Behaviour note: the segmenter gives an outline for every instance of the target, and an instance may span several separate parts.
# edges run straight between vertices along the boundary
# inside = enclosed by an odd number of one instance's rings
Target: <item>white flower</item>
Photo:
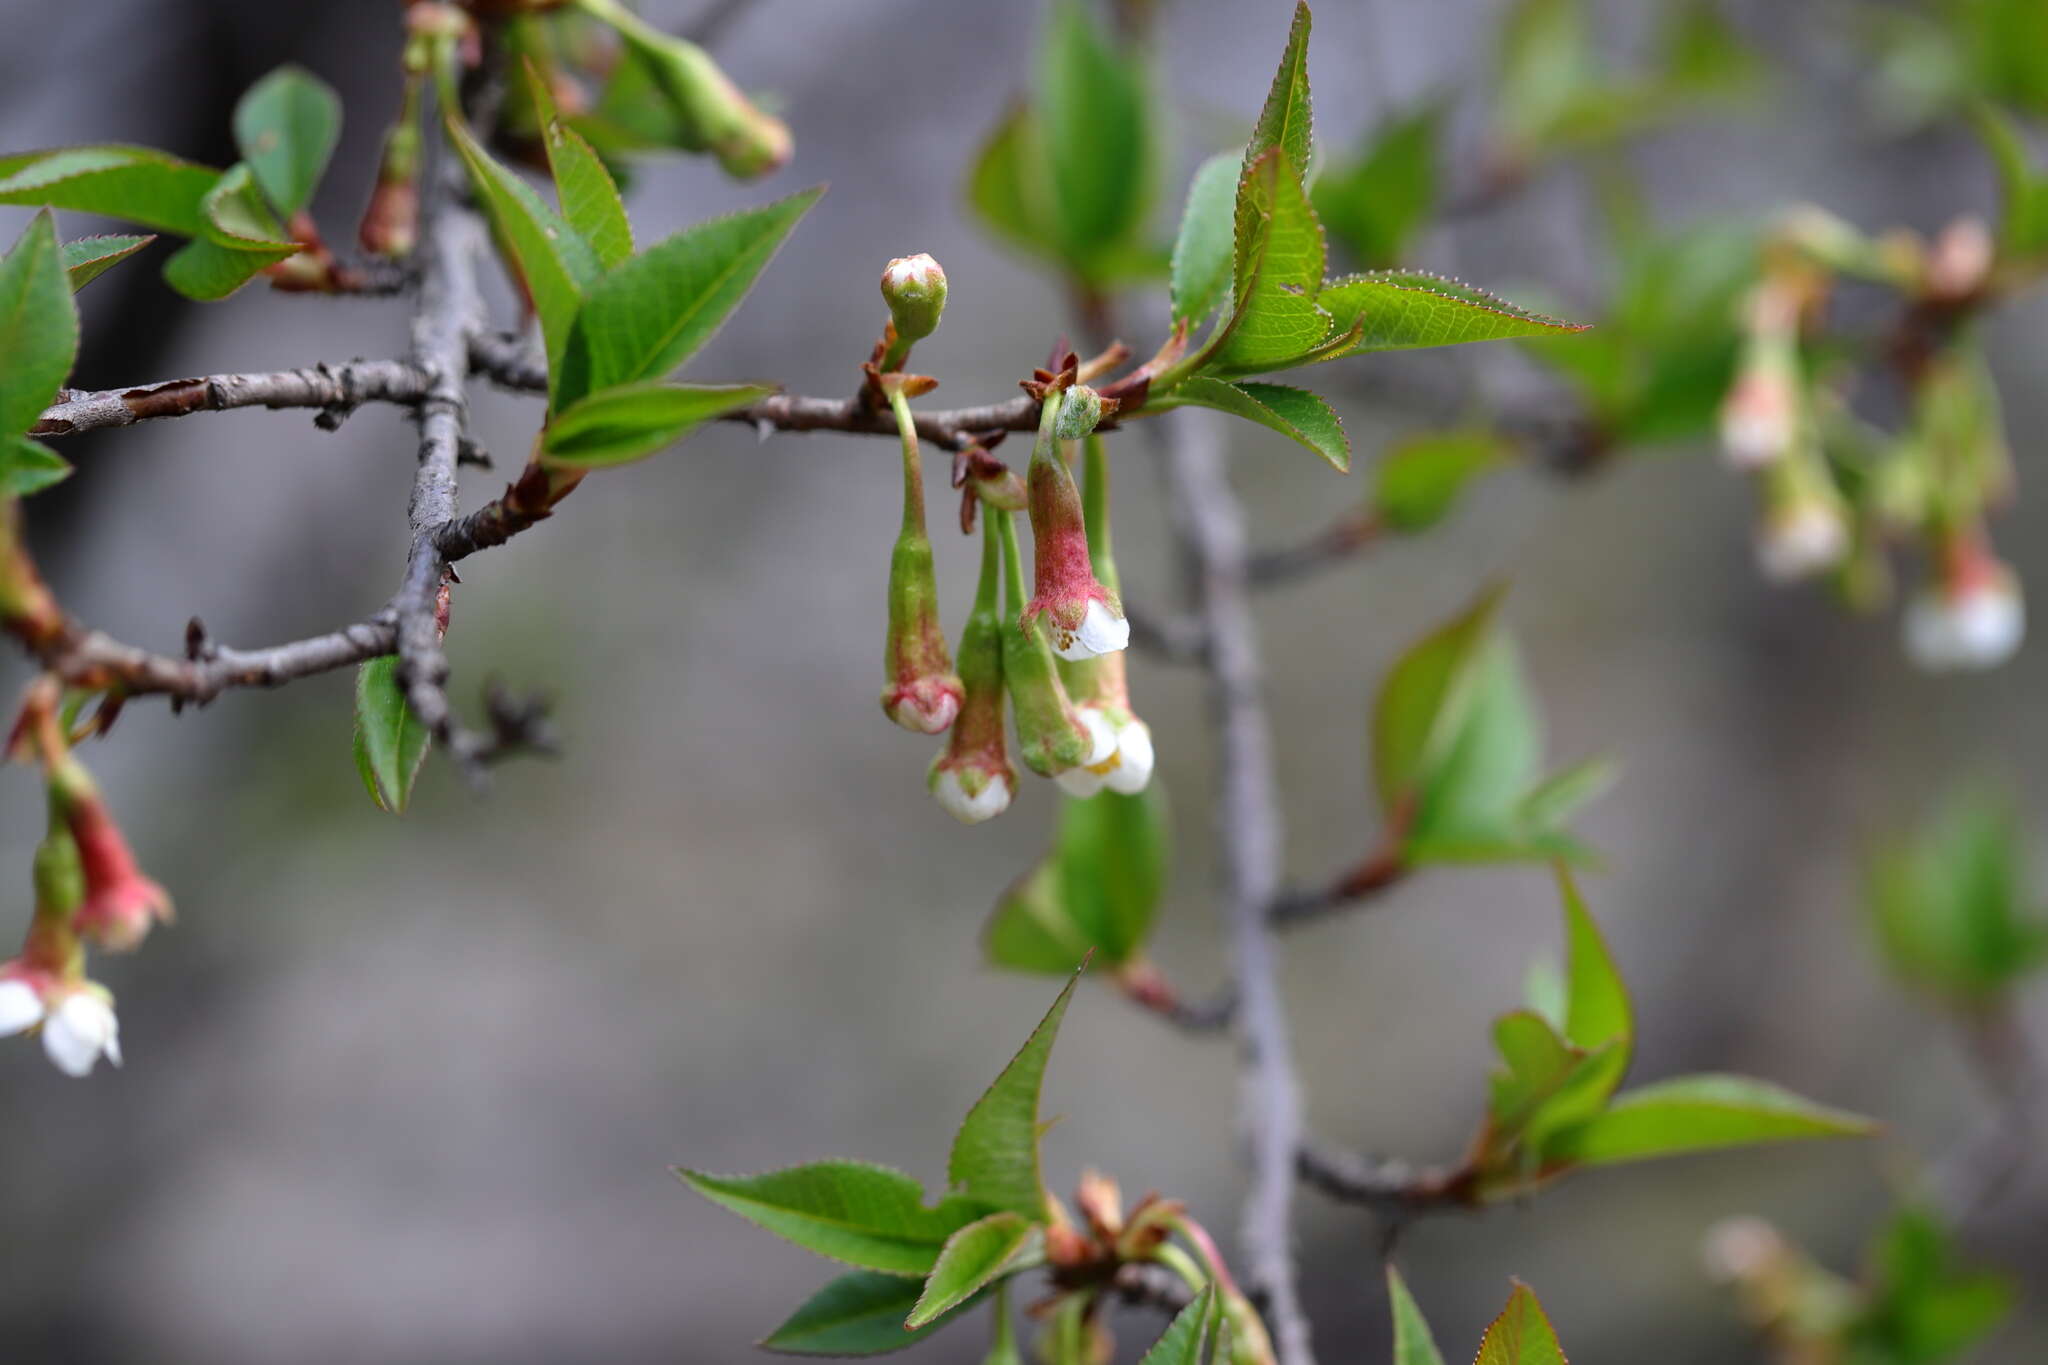
[[[2017,583],[2008,572],[2001,572],[1953,590],[1937,584],[1924,589],[1908,604],[1902,622],[1902,639],[1907,655],[1916,665],[1930,672],[1988,669],[2004,662],[2017,650],[2025,634],[2024,604]]]
[[[1149,726],[1141,720],[1133,718],[1122,727],[1118,736],[1119,744],[1116,763],[1106,776],[1106,784],[1112,791],[1125,795],[1135,795],[1148,785],[1155,765],[1155,752]]]
[[[79,988],[65,995],[45,1021],[43,1035],[45,1051],[53,1063],[68,1075],[79,1079],[89,1075],[102,1054],[115,1067],[121,1064],[117,1020],[111,1004],[91,988]]]
[[[11,1036],[28,1030],[43,1020],[45,1011],[41,997],[29,983],[16,977],[0,981],[0,1037]]]
[[[78,985],[43,978],[44,987],[22,977],[12,976],[0,981],[0,1037],[26,1032],[41,1023],[44,1049],[55,1066],[74,1078],[88,1076],[101,1055],[118,1067],[121,1061],[118,1040],[118,1023],[110,1000],[103,989],[90,983]]]
[[[1839,563],[1849,548],[1848,530],[1842,514],[1828,501],[1807,497],[1780,511],[1768,514],[1760,529],[1755,547],[1759,567],[1767,578],[1777,582],[1791,582],[1825,570]]]
[[[1073,662],[1123,650],[1128,646],[1130,629],[1128,621],[1108,608],[1101,600],[1092,598],[1087,603],[1083,618],[1077,630],[1069,632],[1056,626],[1052,632],[1056,651],[1061,658]]]
[[[1720,440],[1726,460],[1734,468],[1748,470],[1760,468],[1782,458],[1794,441],[1794,398],[1784,377],[1769,371],[1753,371],[1740,376],[1724,400],[1719,417]]]
[[[978,793],[970,793],[962,779],[962,771],[957,768],[943,768],[936,772],[930,787],[932,795],[947,812],[964,824],[977,824],[993,818],[1008,808],[1014,796],[1013,780],[1006,774],[989,775]]]

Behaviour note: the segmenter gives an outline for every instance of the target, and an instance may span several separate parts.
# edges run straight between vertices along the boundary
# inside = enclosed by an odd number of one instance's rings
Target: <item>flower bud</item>
[[[710,151],[729,174],[741,179],[751,179],[778,169],[788,162],[793,148],[788,126],[751,103],[700,46],[662,32],[611,0],[586,0],[583,8],[612,25],[643,60],[680,121],[678,143],[687,151]]]
[[[1072,474],[1058,452],[1053,430],[1057,397],[1046,400],[1037,444],[1027,474],[1027,494],[1034,539],[1035,593],[1022,614],[1027,627],[1042,616],[1055,651],[1062,658],[1075,661],[1127,648],[1130,629],[1115,594],[1095,578],[1080,493]]]
[[[2025,634],[2024,602],[2017,577],[1980,543],[1963,536],[1941,555],[1943,562],[1938,579],[1922,588],[1908,604],[1902,619],[1902,641],[1908,657],[1923,670],[1934,672],[1985,670],[2003,663],[2016,652]]]
[[[898,539],[892,557],[888,596],[888,629],[884,661],[889,680],[881,694],[881,706],[893,722],[919,733],[936,734],[947,730],[959,712],[963,694],[938,617],[937,594],[931,545],[921,529],[906,528]]]
[[[398,258],[409,254],[416,243],[419,211],[419,181],[421,166],[421,137],[418,119],[418,79],[409,76],[400,116],[386,132],[374,188],[357,233],[363,249],[379,255]]]
[[[84,896],[74,919],[79,935],[111,951],[128,951],[138,947],[154,924],[173,920],[172,903],[162,887],[142,874],[91,777],[77,761],[67,756],[52,767],[52,796],[75,841],[84,885]]]
[[[1953,221],[1937,236],[1927,254],[1924,265],[1923,288],[1930,297],[1946,301],[1966,300],[1977,294],[1990,275],[1996,255],[1996,244],[1981,217],[1965,216]]]
[[[899,342],[911,343],[932,335],[939,324],[947,297],[947,281],[944,271],[931,255],[921,253],[908,257],[891,259],[881,277],[880,286]]]
[[[1800,413],[1796,302],[1783,290],[1774,289],[1768,281],[1756,289],[1749,306],[1748,334],[1736,377],[1720,408],[1719,429],[1724,456],[1733,467],[1746,470],[1761,468],[1785,456],[1797,439]]]
[[[1005,698],[1002,659],[1005,633],[998,604],[1001,540],[995,512],[985,520],[982,567],[975,605],[963,630],[958,652],[958,668],[964,695],[945,750],[934,760],[928,775],[928,789],[943,808],[964,824],[977,824],[1002,813],[1012,801],[1018,781],[1007,752],[1005,733]]]
[[[1758,565],[1766,577],[1775,582],[1794,582],[1839,565],[1851,548],[1848,515],[1826,472],[1809,456],[1795,455],[1772,465],[1765,473],[1767,496],[1755,543]]]
[[[1078,440],[1092,433],[1104,415],[1108,405],[1102,395],[1088,385],[1076,384],[1065,389],[1061,396],[1054,427],[1054,437],[1064,441]]]

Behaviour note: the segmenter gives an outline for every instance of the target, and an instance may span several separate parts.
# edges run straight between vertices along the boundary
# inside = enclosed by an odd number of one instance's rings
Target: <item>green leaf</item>
[[[1500,29],[1498,69],[1494,89],[1495,121],[1510,156],[1529,156],[1555,137],[1589,89],[1594,88],[1600,77],[1589,38],[1582,0],[1516,0]]]
[[[1310,199],[1325,227],[1364,268],[1388,268],[1399,263],[1413,238],[1427,223],[1437,196],[1437,156],[1446,107],[1433,103],[1386,124],[1354,163],[1326,171],[1315,183]]]
[[[62,260],[74,293],[113,266],[156,240],[155,235],[131,235],[107,234],[90,236],[64,243],[62,247]]]
[[[1120,967],[1141,954],[1161,904],[1170,860],[1166,811],[1161,785],[1155,781],[1143,792],[1129,796],[1106,791],[1085,799],[1064,798],[1053,850],[1046,860],[1004,894],[988,926],[986,945],[991,962],[1014,969],[1064,975],[1073,971],[1094,951],[1107,966]]]
[[[1503,1311],[1487,1328],[1473,1365],[1568,1365],[1554,1331],[1533,1292],[1517,1282]]]
[[[529,295],[542,330],[549,364],[551,410],[567,404],[560,396],[565,353],[570,345],[570,328],[578,318],[585,292],[598,282],[600,267],[593,249],[517,175],[490,157],[459,117],[444,119],[448,135],[467,166],[472,182],[498,236]],[[578,396],[599,385],[587,385],[573,396]]]
[[[2048,961],[2048,919],[2027,899],[2018,818],[2010,801],[1986,792],[1969,792],[1950,798],[1915,839],[1891,841],[1872,858],[1865,899],[1874,929],[1892,969],[1904,980],[1961,1003],[1981,1006]]]
[[[1055,256],[1059,248],[1043,135],[1029,106],[1020,102],[1009,108],[980,149],[970,172],[967,190],[968,203],[987,228],[1014,247],[1030,255]]]
[[[379,808],[394,814],[403,814],[431,744],[431,732],[418,720],[398,682],[396,656],[383,656],[359,665],[356,682],[354,747],[356,765],[368,792]]]
[[[1948,1231],[1928,1212],[1910,1207],[1902,1209],[1882,1232],[1873,1254],[1873,1283],[1863,1307],[1845,1333],[1852,1352],[1867,1352],[1872,1361],[1935,1362],[1958,1358],[2009,1314],[2015,1301],[2014,1285],[2001,1275],[1965,1270]],[[1852,1359],[1861,1362],[1866,1356],[1852,1353]]]
[[[1443,1359],[1427,1323],[1399,1271],[1388,1261],[1386,1274],[1394,1332],[1393,1365],[1444,1365]]]
[[[1205,319],[1223,299],[1231,283],[1234,230],[1234,208],[1241,163],[1236,153],[1220,153],[1203,162],[1192,179],[1171,260],[1171,296],[1173,320],[1195,326]]]
[[[0,434],[15,435],[34,425],[70,373],[78,349],[79,328],[71,288],[62,263],[52,214],[46,211],[36,214],[0,262]],[[16,447],[9,449],[9,470],[33,465],[35,458]]]
[[[984,932],[984,948],[990,964],[1020,971],[1052,975],[1071,973],[1088,955],[1092,944],[1065,901],[1063,881],[1056,856],[1047,858],[1006,890],[1000,898]]]
[[[1130,241],[1144,226],[1154,188],[1154,151],[1149,93],[1139,65],[1117,53],[1078,0],[1062,0],[1052,10],[1040,56],[1038,101],[1058,236],[1065,259],[1085,277],[1093,278],[1094,264],[1106,247]]]
[[[1502,590],[1495,588],[1483,594],[1471,608],[1421,641],[1398,661],[1384,682],[1375,705],[1372,728],[1372,758],[1376,788],[1384,808],[1391,814],[1413,796],[1451,738],[1445,717],[1454,715],[1472,681],[1473,666],[1491,632]]]
[[[1626,989],[1598,927],[1586,907],[1567,868],[1558,865],[1557,878],[1563,903],[1567,949],[1565,1038],[1575,1046],[1590,1051],[1612,1041],[1621,1041],[1625,1050],[1633,1038],[1633,1020]]]
[[[1017,1212],[999,1211],[959,1229],[945,1244],[924,1285],[923,1293],[903,1323],[910,1330],[925,1326],[988,1287],[998,1277],[1034,1262],[1036,1250],[1042,1246],[1042,1229],[1036,1221]]]
[[[120,144],[69,148],[0,157],[0,203],[41,205],[120,218],[189,237],[201,237],[206,230],[202,201],[218,180],[220,172],[146,148]]]
[[[1219,1311],[1218,1298],[1214,1283],[1210,1282],[1175,1315],[1162,1335],[1139,1361],[1139,1365],[1203,1365],[1210,1357],[1209,1349],[1217,1334]]]
[[[1080,974],[1075,972],[1025,1044],[967,1114],[955,1138],[948,1161],[948,1184],[958,1193],[999,1210],[1006,1210],[1032,1220],[1044,1219],[1047,1203],[1039,1166],[1039,1098],[1047,1060]]]
[[[1326,259],[1323,234],[1300,180],[1300,170],[1276,147],[1245,166],[1236,197],[1233,311],[1201,368],[1220,377],[1266,372],[1302,363],[1332,332],[1332,315],[1317,302]]]
[[[1229,382],[1204,375],[1193,375],[1148,404],[1148,410],[1160,411],[1183,405],[1205,406],[1252,421],[1293,439],[1321,457],[1340,473],[1349,471],[1350,441],[1337,414],[1324,399],[1307,390],[1265,382]]]
[[[1433,347],[1503,339],[1576,333],[1587,329],[1584,324],[1573,324],[1523,309],[1481,290],[1425,272],[1381,270],[1330,281],[1315,298],[1332,320],[1332,332],[1342,334],[1358,329],[1356,340],[1322,359],[1375,351]]]
[[[1998,173],[2004,208],[1999,241],[2005,255],[2022,260],[2048,250],[2048,182],[2036,173],[2022,137],[2012,122],[1992,105],[1979,102],[1972,111],[1980,135],[1992,157]]]
[[[1603,1112],[1548,1136],[1541,1153],[1546,1166],[1602,1165],[1746,1144],[1794,1139],[1865,1135],[1875,1130],[1872,1121],[1813,1103],[1769,1083],[1733,1075],[1703,1074],[1643,1086],[1616,1097]]]
[[[1247,170],[1271,149],[1279,148],[1291,163],[1298,178],[1311,164],[1312,140],[1312,114],[1306,66],[1311,17],[1307,3],[1297,0],[1287,46],[1245,153],[1244,165]]]
[[[1518,808],[1519,821],[1526,828],[1540,834],[1558,831],[1579,807],[1596,798],[1611,787],[1617,775],[1616,765],[1607,758],[1592,758],[1570,766],[1545,779],[1522,798]]]
[[[592,289],[575,318],[573,336],[568,339],[553,405],[563,409],[589,393],[636,381],[663,378],[704,345],[740,303],[790,231],[823,193],[816,187],[763,206],[697,224],[653,246],[606,274]]]
[[[1518,820],[1518,804],[1533,780],[1541,754],[1540,728],[1513,645],[1503,634],[1493,634],[1467,662],[1464,680],[1440,715],[1432,742],[1437,746],[1422,775],[1407,833],[1407,857],[1419,861],[1464,861],[1527,856],[1528,835]]]
[[[164,267],[164,278],[175,290],[195,300],[210,301],[228,296],[266,268],[299,252],[300,244],[287,238],[259,191],[248,164],[239,163],[222,174],[203,198],[204,231],[173,255]]]
[[[1498,433],[1477,428],[1417,434],[1403,439],[1378,460],[1375,504],[1380,520],[1391,529],[1407,533],[1417,532],[1441,522],[1471,481],[1508,463],[1513,450]]]
[[[543,453],[548,462],[581,468],[622,464],[643,457],[677,441],[703,422],[749,405],[774,392],[772,385],[692,386],[651,381],[613,386],[585,397],[550,420],[543,434]]]
[[[46,445],[23,435],[0,437],[0,493],[14,497],[25,497],[58,483],[72,474],[72,466]]]
[[[274,70],[246,92],[234,109],[233,128],[238,148],[273,209],[287,219],[308,205],[340,137],[342,117],[341,100],[328,85],[299,66],[285,65]]]
[[[526,64],[527,87],[532,99],[562,213],[569,226],[589,242],[601,266],[608,269],[623,263],[635,252],[632,229],[619,190],[601,157],[586,139],[562,121],[549,86],[529,59]]]
[[[864,1269],[917,1278],[931,1273],[947,1240],[983,1211],[970,1200],[947,1198],[936,1208],[926,1208],[919,1183],[900,1171],[859,1162],[835,1160],[797,1166],[753,1176],[723,1178],[677,1167],[675,1174],[703,1196],[776,1235],[823,1256]]]
[[[919,1300],[923,1284],[917,1279],[869,1271],[853,1271],[830,1281],[758,1344],[764,1349],[785,1354],[841,1357],[878,1355],[900,1350],[926,1338],[972,1306],[973,1298],[916,1331],[906,1329],[903,1322]]]

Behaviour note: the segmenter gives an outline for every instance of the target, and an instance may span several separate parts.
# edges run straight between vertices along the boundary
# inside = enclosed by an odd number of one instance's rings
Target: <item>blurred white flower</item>
[[[1779,510],[1767,512],[1754,542],[1758,565],[1766,577],[1776,582],[1793,582],[1838,565],[1849,549],[1849,533],[1844,514],[1830,501],[1819,498],[1803,498]]]
[[[32,975],[16,975],[0,980],[0,1038],[26,1032],[41,1023],[43,1045],[48,1058],[67,1075],[78,1078],[88,1076],[102,1055],[115,1066],[121,1065],[117,1020],[109,995],[93,982],[76,983],[39,973]]]
[[[2016,652],[2025,634],[2024,603],[2018,583],[2010,571],[1998,565],[1995,570],[1956,585],[1934,584],[1922,589],[1907,606],[1902,621],[1902,641],[1908,657],[1923,670],[1938,672],[1988,669],[2004,662]]]

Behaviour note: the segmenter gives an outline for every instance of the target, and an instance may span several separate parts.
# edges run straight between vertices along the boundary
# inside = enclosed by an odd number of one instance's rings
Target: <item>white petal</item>
[[[1011,781],[1007,777],[999,776],[989,779],[978,793],[968,794],[957,770],[948,769],[940,772],[931,788],[933,796],[946,811],[964,824],[977,824],[1001,814],[1011,803],[1013,792]]]
[[[1134,719],[1124,724],[1119,733],[1118,764],[1106,774],[1106,784],[1110,790],[1125,795],[1134,795],[1144,790],[1148,784],[1155,765],[1155,752],[1149,726],[1141,720]]]
[[[10,1036],[27,1030],[43,1020],[45,1012],[43,1003],[38,993],[25,981],[18,979],[0,980],[0,1037]]]
[[[1081,766],[1091,768],[1107,763],[1118,751],[1118,737],[1116,729],[1099,709],[1091,705],[1076,707],[1075,713],[1087,730],[1091,748]]]
[[[1081,799],[1086,799],[1099,793],[1105,785],[1105,775],[1083,766],[1067,769],[1055,775],[1054,781],[1069,795]]]
[[[1088,655],[1098,655],[1116,652],[1127,648],[1131,630],[1128,621],[1112,611],[1101,601],[1090,599],[1077,634],[1078,643],[1085,649]]]
[[[80,1078],[88,1076],[103,1051],[118,1065],[117,1024],[111,1007],[89,991],[79,990],[65,997],[48,1019],[43,1032],[45,1051],[54,1064],[68,1075]]]
[[[1767,518],[1755,546],[1759,565],[1766,577],[1778,582],[1791,582],[1835,566],[1848,550],[1848,532],[1843,517],[1826,503],[1802,503],[1784,514]]]
[[[2024,602],[2016,588],[2010,582],[1992,582],[1954,598],[1937,587],[1924,590],[1910,602],[1902,621],[1902,638],[1908,656],[1921,668],[1934,672],[1991,668],[2005,662],[2018,648],[2025,634]]]

